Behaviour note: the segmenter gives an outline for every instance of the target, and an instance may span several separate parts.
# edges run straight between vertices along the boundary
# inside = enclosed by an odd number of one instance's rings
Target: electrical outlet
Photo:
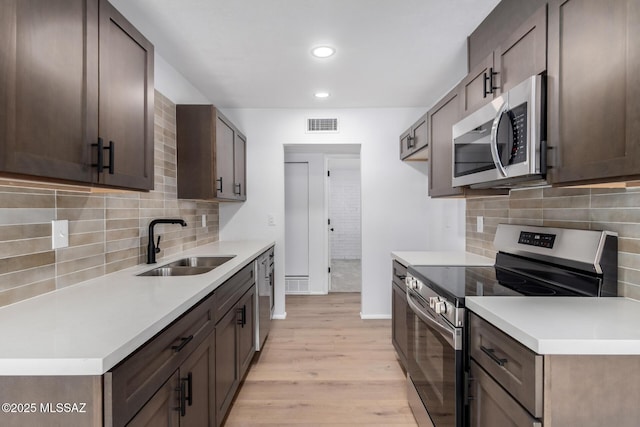
[[[68,220],[52,220],[52,249],[64,248],[69,246]]]
[[[476,227],[476,231],[480,233],[482,233],[484,228],[484,225],[483,216],[477,216]]]
[[[267,217],[268,225],[270,226],[274,226],[276,225],[275,218],[273,214],[268,214]]]

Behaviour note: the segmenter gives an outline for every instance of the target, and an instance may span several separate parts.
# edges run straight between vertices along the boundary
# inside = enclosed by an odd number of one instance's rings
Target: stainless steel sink
[[[181,259],[173,262],[166,265],[168,267],[212,267],[214,268],[220,266],[235,257],[233,256],[222,256],[220,257],[190,257]]]
[[[173,262],[147,271],[137,275],[140,276],[186,276],[202,274],[206,273],[232,259],[235,256],[226,256],[222,257],[194,257],[184,258]]]

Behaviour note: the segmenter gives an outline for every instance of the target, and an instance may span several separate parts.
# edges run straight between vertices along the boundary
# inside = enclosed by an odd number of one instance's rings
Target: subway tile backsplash
[[[613,189],[563,188],[538,188],[512,191],[509,196],[466,199],[466,247],[467,251],[495,258],[493,242],[497,224],[502,223],[521,224],[599,230],[617,231],[619,239],[619,286],[618,291],[620,295],[640,300],[640,188]],[[484,216],[484,229],[482,233],[475,232],[477,216]]]
[[[156,90],[155,97],[155,190],[150,192],[117,192],[88,194],[67,191],[0,186],[0,305],[5,305],[60,288],[146,262],[147,229],[151,219],[161,217],[181,217],[189,224],[184,228],[174,225],[158,225],[155,232],[162,235],[161,248],[158,261],[188,249],[218,240],[218,203],[212,202],[177,199],[176,162],[176,122],[175,105]],[[51,250],[51,221],[55,219],[69,221],[69,247]],[[202,227],[201,215],[207,215],[207,227]]]

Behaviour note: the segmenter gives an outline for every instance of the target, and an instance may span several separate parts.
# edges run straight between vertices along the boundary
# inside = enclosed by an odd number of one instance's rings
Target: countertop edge
[[[155,265],[140,264],[126,269],[83,282],[0,308],[0,313],[8,310],[17,311],[24,307],[50,302],[59,304],[59,299],[64,300],[64,295],[91,291],[91,286],[105,286],[106,282],[133,278],[140,273],[184,257],[207,254],[230,254],[234,246],[242,248],[240,256],[224,268],[218,268],[218,274],[209,276],[210,281],[206,279],[206,274],[200,279],[205,279],[209,284],[203,285],[192,279],[189,289],[185,290],[185,297],[171,309],[156,316],[136,332],[125,338],[110,351],[95,357],[84,357],[80,354],[76,357],[4,357],[0,354],[0,376],[39,376],[43,375],[58,376],[101,376],[138,349],[150,339],[172,323],[234,275],[271,247],[275,245],[275,241],[261,240],[259,241],[219,241],[187,250],[161,260]],[[152,287],[161,287],[156,278],[146,278]]]

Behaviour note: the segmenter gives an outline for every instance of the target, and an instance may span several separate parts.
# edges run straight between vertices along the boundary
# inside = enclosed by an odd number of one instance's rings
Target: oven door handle
[[[493,122],[491,133],[491,142],[490,146],[492,158],[497,169],[503,177],[507,177],[508,175],[502,163],[498,150],[498,128],[503,114],[509,107],[508,102],[505,100],[500,108],[497,113]]]
[[[416,298],[412,293],[410,289],[407,289],[407,300],[408,304],[412,310],[418,317],[421,320],[438,331],[441,336],[456,350],[462,350],[462,337],[460,332],[458,329],[441,324],[441,323],[427,312],[423,311],[419,304],[415,302]]]

